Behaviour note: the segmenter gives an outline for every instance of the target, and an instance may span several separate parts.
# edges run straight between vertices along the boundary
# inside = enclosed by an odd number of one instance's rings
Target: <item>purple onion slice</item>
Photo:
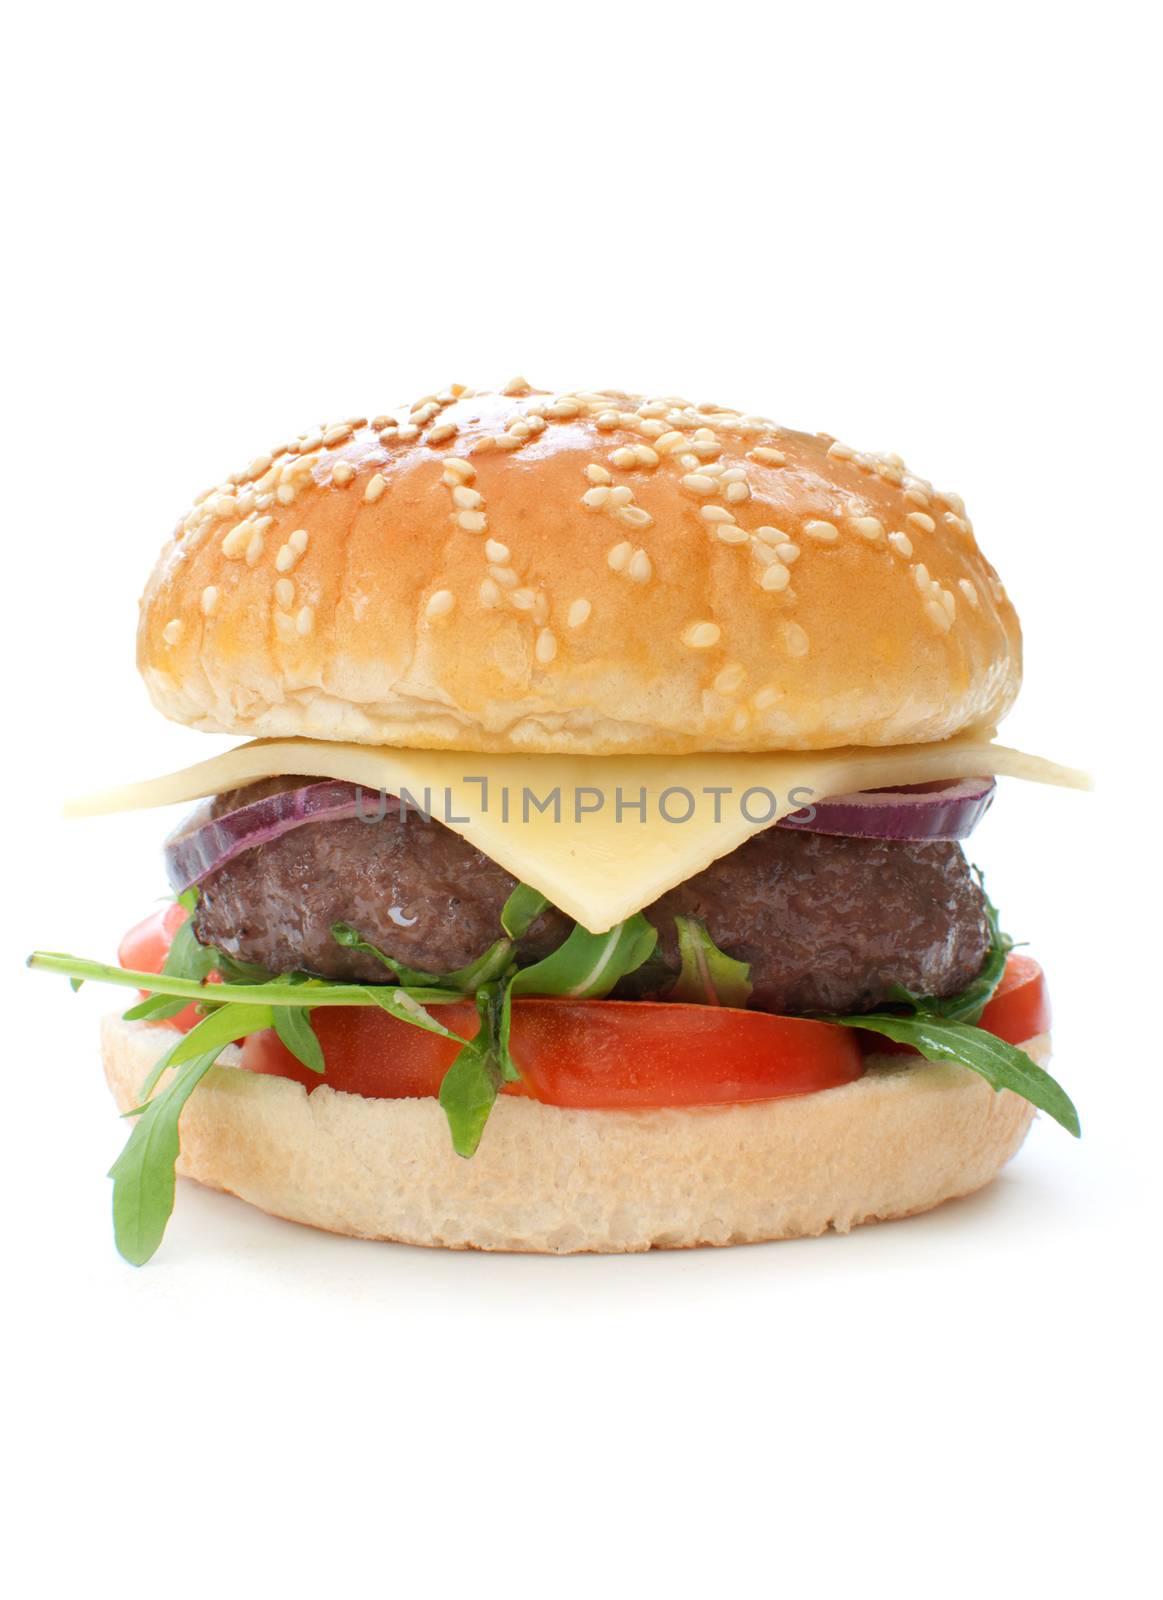
[[[967,838],[992,804],[997,784],[991,776],[877,789],[828,798],[781,819],[776,826],[838,836],[906,842],[951,842]]]
[[[329,780],[279,792],[194,826],[189,819],[166,841],[165,862],[170,885],[180,894],[243,853],[275,839],[306,823],[344,820],[358,815],[374,821],[386,814],[380,792],[344,782]],[[389,798],[388,805],[394,808],[398,802]]]

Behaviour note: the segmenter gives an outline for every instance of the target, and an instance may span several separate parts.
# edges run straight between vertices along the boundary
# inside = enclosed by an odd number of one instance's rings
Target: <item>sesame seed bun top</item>
[[[960,499],[911,474],[897,456],[865,453],[721,407],[602,391],[549,395],[516,380],[498,394],[453,388],[382,416],[347,420],[279,446],[198,499],[158,561],[142,601],[137,657],[154,703],[169,717],[210,731],[472,750],[577,753],[735,751],[927,742],[998,722],[1012,704],[1021,680],[1020,625],[993,568],[980,553]]]

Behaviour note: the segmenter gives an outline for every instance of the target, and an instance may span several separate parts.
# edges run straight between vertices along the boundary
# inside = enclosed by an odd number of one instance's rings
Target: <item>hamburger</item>
[[[994,742],[1021,683],[1020,623],[957,495],[937,490],[894,455],[867,453],[721,406],[603,391],[548,394],[517,380],[495,393],[453,387],[374,418],[357,417],[286,440],[201,496],[174,529],[141,598],[137,661],[155,707],[175,721],[247,742],[195,767],[74,803],[77,812],[198,802],[164,844],[173,903],[126,935],[118,966],[38,952],[35,967],[140,990],[138,1001],[103,1024],[104,1072],[132,1133],[112,1172],[117,1247],[139,1264],[160,1244],[180,1172],[278,1215],[339,1233],[444,1247],[550,1252],[617,1251],[782,1239],[917,1213],[985,1185],[1016,1152],[1038,1108],[1077,1135],[1076,1109],[1049,1073],[1049,1011],[1041,968],[1014,952],[963,846],[1003,776],[1083,786],[1082,775]]]

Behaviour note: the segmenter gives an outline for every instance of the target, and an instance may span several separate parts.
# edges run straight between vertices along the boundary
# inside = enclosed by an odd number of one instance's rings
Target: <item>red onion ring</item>
[[[165,843],[165,863],[169,882],[180,894],[242,853],[278,838],[304,824],[347,819],[358,815],[374,821],[386,815],[385,802],[393,809],[399,802],[374,790],[370,794],[361,786],[338,781],[325,781],[290,790],[283,790],[193,827],[189,818]]]
[[[990,807],[996,790],[996,781],[990,777],[932,782],[872,790],[828,798],[779,820],[777,826],[836,836],[904,842],[951,842],[967,838]]]

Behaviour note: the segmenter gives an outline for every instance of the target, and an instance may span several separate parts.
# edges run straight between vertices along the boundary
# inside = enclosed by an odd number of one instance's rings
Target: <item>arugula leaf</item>
[[[375,992],[379,986],[306,979],[300,974],[270,978],[264,983],[227,983],[209,988],[191,980],[133,970],[79,958],[65,953],[36,951],[26,959],[31,969],[144,990],[152,994],[183,997],[219,1007],[230,1004],[281,1004],[310,1008],[322,1006],[368,1006],[380,1003]],[[410,990],[414,999],[425,1004],[451,1003],[460,997],[452,990],[419,987]]]
[[[510,1052],[512,998],[517,995],[556,995],[577,998],[600,998],[609,993],[622,977],[637,969],[651,956],[657,943],[657,931],[640,912],[603,934],[593,935],[577,923],[563,944],[541,961],[516,972],[505,987],[501,1003],[498,1039],[500,1070],[506,1081],[518,1081],[520,1074]]]
[[[156,1021],[165,1020],[179,1013],[187,1008],[189,1002],[183,999],[175,999],[168,996],[155,994],[147,997],[123,1013],[123,1019],[129,1021],[150,1019]]]
[[[507,899],[501,913],[501,925],[507,935],[514,940],[521,938],[532,924],[547,908],[549,903],[546,897],[527,885],[519,883]]]
[[[503,975],[511,962],[512,944],[508,938],[498,940],[481,955],[463,967],[447,974],[438,974],[411,968],[389,956],[368,941],[351,924],[335,923],[331,930],[333,936],[342,947],[371,955],[394,974],[400,983],[409,986],[426,986],[450,989],[458,995],[475,992],[478,987]]]
[[[292,1055],[310,1070],[320,1075],[325,1074],[325,1061],[320,1043],[310,1020],[309,1012],[291,1007],[275,1006],[271,1007],[273,1026],[280,1040]]]
[[[162,970],[164,975],[204,982],[216,968],[219,958],[218,951],[198,941],[195,936],[193,921],[191,917],[180,925],[173,936]]]
[[[703,922],[695,917],[679,915],[674,918],[678,935],[681,969],[679,976],[665,997],[670,1001],[746,1008],[752,991],[748,964],[729,957],[714,944]]]
[[[594,935],[577,923],[564,943],[541,961],[519,970],[512,979],[509,987],[512,994],[560,995],[578,998],[599,998],[609,993],[621,978],[641,965],[653,951],[657,941],[657,931],[640,912],[603,934]]]
[[[165,1091],[145,1106],[125,1147],[108,1174],[114,1180],[113,1211],[115,1241],[119,1253],[131,1264],[142,1266],[157,1250],[173,1208],[176,1182],[175,1167],[179,1152],[178,1123],[182,1109],[221,1051],[218,1047],[189,1059]]]
[[[447,1002],[460,997],[451,992],[439,991],[415,990],[401,986],[369,985],[366,991],[370,997],[370,1004],[376,1005],[401,1020],[442,1036],[467,1043],[461,1036],[453,1032],[437,1021],[420,1002],[421,996],[430,1003],[435,1000]]]
[[[1009,1089],[1048,1114],[1076,1137],[1080,1136],[1080,1124],[1076,1108],[1062,1087],[1023,1051],[980,1028],[964,1022],[925,1015],[897,1016],[885,1012],[842,1017],[833,1015],[822,1019],[848,1027],[864,1028],[915,1047],[927,1060],[954,1062],[978,1073],[996,1090]]]
[[[460,1051],[443,1078],[439,1093],[439,1100],[447,1119],[455,1152],[466,1159],[475,1154],[499,1090],[502,1077],[499,1060],[498,991],[496,985],[482,987],[477,996],[477,1003],[480,1026],[477,1036]]]

